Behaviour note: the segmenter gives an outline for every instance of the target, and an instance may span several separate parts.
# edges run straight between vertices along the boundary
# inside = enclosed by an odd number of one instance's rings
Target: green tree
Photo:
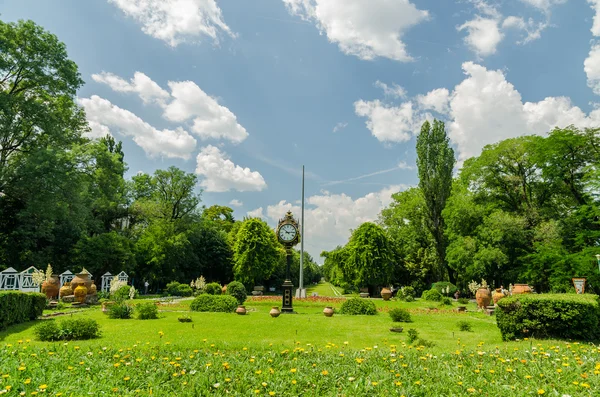
[[[202,213],[202,219],[215,223],[218,227],[227,233],[231,230],[235,221],[233,214],[233,209],[229,207],[225,206],[218,205],[214,205],[204,209]]]
[[[434,119],[433,128],[428,121],[423,124],[416,145],[419,186],[425,200],[427,226],[435,242],[435,246],[439,262],[447,273],[451,282],[455,282],[456,277],[446,264],[446,252],[447,242],[444,234],[445,226],[442,212],[451,193],[452,181],[452,173],[455,162],[454,151],[450,146],[443,122]]]
[[[263,221],[257,218],[252,218],[244,221],[241,225],[235,237],[235,243],[233,251],[234,269],[234,276],[236,281],[240,281],[248,288],[253,288],[255,282],[259,282],[269,278],[275,270],[284,252],[283,248],[277,239],[274,231]]]

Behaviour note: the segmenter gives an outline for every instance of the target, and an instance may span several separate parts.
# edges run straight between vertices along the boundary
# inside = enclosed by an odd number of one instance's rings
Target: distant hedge
[[[40,293],[27,293],[16,291],[2,291],[0,294],[0,330],[5,329],[11,325],[26,322],[35,319],[41,315],[46,305],[46,296]]]
[[[504,298],[498,301],[496,313],[497,324],[505,341],[525,337],[590,340],[598,339],[600,335],[600,303],[598,295],[586,294],[579,295],[573,294],[526,294]]]
[[[190,305],[190,309],[193,311],[204,312],[234,312],[238,305],[238,301],[233,296],[227,295],[219,295],[201,294],[194,299]]]

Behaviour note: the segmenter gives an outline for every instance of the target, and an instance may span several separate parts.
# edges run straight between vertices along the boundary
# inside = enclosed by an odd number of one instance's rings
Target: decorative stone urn
[[[239,315],[245,315],[247,312],[244,305],[239,305],[235,312]]]
[[[328,306],[323,310],[323,314],[327,317],[332,317],[334,313],[334,312],[333,308]]]
[[[48,299],[51,299],[58,296],[59,294],[59,282],[58,275],[52,275],[49,279],[45,280],[42,284],[41,289]]]
[[[514,284],[512,291],[512,294],[530,294],[533,292],[532,291],[531,287],[527,284]]]
[[[381,291],[381,295],[384,301],[389,301],[390,297],[391,299],[392,294],[391,290],[387,288],[383,288]]]
[[[60,288],[59,293],[59,297],[62,298],[66,296],[73,295],[73,291],[70,285],[70,282],[67,282]]]
[[[89,289],[88,290],[88,295],[93,295],[97,294],[97,288],[95,284],[96,283],[92,283]]]
[[[504,293],[503,293],[501,288],[496,288],[492,295],[492,298],[493,300],[495,306],[499,300],[505,297]]]
[[[87,291],[88,290],[90,289],[93,282],[92,281],[89,277],[89,273],[85,272],[81,273],[78,273],[71,281],[71,287],[74,291],[78,286],[85,286]]]
[[[477,290],[476,295],[476,299],[478,307],[483,309],[489,305],[492,299],[491,294],[489,289],[485,287],[482,287]]]
[[[79,303],[84,303],[86,299],[88,289],[83,285],[80,285],[74,289],[74,295],[76,299]]]
[[[269,313],[271,317],[275,318],[279,316],[281,313],[281,312],[277,306],[273,306]]]

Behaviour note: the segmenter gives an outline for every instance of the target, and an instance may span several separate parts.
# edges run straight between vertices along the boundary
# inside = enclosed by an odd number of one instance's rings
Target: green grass
[[[321,280],[318,284],[308,287],[306,292],[307,296],[311,296],[313,292],[318,293],[318,296],[331,297],[340,296],[344,293],[340,288],[336,287],[329,283]]]

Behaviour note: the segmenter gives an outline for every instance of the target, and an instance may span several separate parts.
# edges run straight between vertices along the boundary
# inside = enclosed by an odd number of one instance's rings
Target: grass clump
[[[471,332],[472,332],[472,327],[471,323],[465,320],[462,320],[458,322],[457,325],[460,331]]]
[[[377,314],[376,306],[374,302],[366,300],[362,298],[352,298],[345,301],[342,305],[340,311],[341,314],[356,315],[373,315]]]
[[[395,308],[389,311],[390,318],[391,317],[393,322],[412,322],[412,320],[410,314],[407,310],[400,308]]]
[[[124,303],[117,303],[110,306],[108,310],[108,317],[112,319],[130,319],[132,316],[134,310],[132,306],[128,304]]]

